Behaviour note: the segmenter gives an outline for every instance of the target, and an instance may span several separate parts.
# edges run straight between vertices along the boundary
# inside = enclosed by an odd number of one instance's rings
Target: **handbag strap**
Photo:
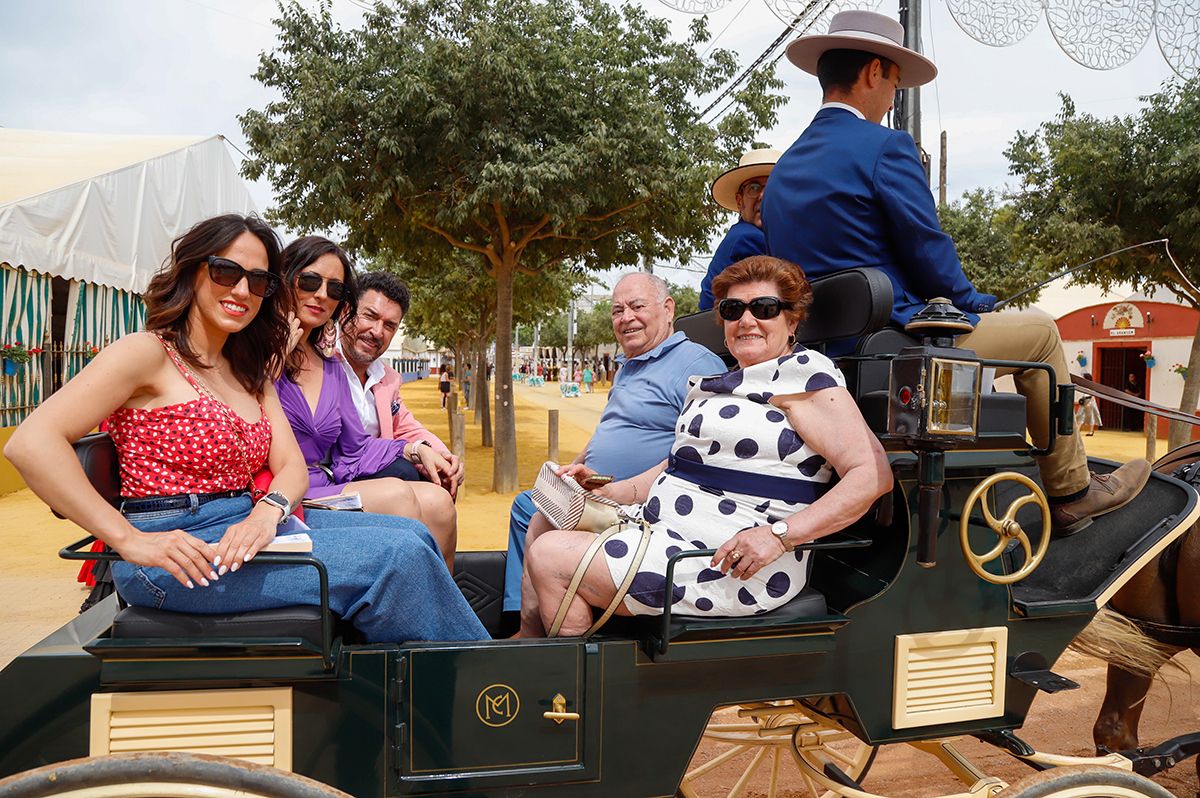
[[[605,624],[616,610],[625,597],[632,582],[645,556],[651,532],[649,525],[639,519],[638,523],[641,530],[641,537],[638,548],[631,563],[626,575],[609,605],[591,627],[583,633],[582,638],[589,638]]]
[[[570,605],[575,596],[587,570],[603,544],[626,526],[626,522],[620,522],[597,534],[577,566],[564,596],[561,601],[547,636],[551,638],[557,637]],[[610,618],[626,595],[633,578],[645,555],[651,531],[649,525],[638,519],[642,534],[639,545],[629,569],[614,597],[599,619],[591,625],[582,637],[587,638],[593,634]]]

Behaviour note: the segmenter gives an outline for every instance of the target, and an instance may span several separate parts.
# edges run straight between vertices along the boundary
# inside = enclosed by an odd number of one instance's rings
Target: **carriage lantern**
[[[889,390],[887,438],[899,441],[918,454],[918,563],[925,568],[936,565],[936,539],[944,476],[944,450],[975,443],[978,426],[982,365],[972,351],[954,348],[954,337],[974,330],[970,320],[945,298],[934,298],[906,325],[905,330],[922,340],[919,345],[904,348],[891,362]]]
[[[891,362],[888,413],[888,436],[900,440],[912,448],[953,448],[957,445],[973,443],[977,434],[982,366],[969,350],[953,349],[953,336],[971,332],[974,327],[964,314],[943,298],[932,299],[906,326],[906,331],[921,338],[922,344],[904,348]]]

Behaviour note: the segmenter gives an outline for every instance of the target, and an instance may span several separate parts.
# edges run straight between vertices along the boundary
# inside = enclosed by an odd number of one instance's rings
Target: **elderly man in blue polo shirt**
[[[674,428],[686,396],[689,376],[718,374],[727,370],[722,360],[704,347],[687,339],[682,332],[673,332],[675,304],[664,280],[648,273],[630,273],[618,280],[612,296],[612,326],[622,353],[616,358],[622,365],[613,382],[604,412],[590,442],[574,461],[587,467],[578,478],[598,473],[624,479],[644,472],[668,456],[674,437]],[[512,505],[503,608],[505,612],[519,611],[526,534],[536,511],[528,490],[519,494]]]

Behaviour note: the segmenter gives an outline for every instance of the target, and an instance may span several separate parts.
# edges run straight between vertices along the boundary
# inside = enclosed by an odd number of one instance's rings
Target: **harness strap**
[[[1147,635],[1157,641],[1165,644],[1182,648],[1200,648],[1200,627],[1161,623],[1132,618],[1128,618]]]

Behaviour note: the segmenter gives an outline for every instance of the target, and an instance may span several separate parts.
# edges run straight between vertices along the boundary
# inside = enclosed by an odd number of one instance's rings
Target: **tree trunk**
[[[514,397],[511,377],[512,369],[513,286],[515,268],[515,254],[507,251],[495,271],[497,290],[496,317],[496,355],[494,467],[493,490],[499,493],[512,493],[519,489],[518,479]]]
[[[479,350],[478,363],[476,370],[479,382],[479,388],[477,393],[478,399],[476,405],[476,421],[481,425],[482,446],[491,448],[494,444],[490,407],[489,390],[490,386],[487,377],[486,345],[481,345]]]
[[[1188,361],[1188,375],[1185,381],[1179,408],[1182,412],[1195,413],[1200,395],[1200,325],[1198,325],[1193,337],[1192,345]],[[1171,421],[1168,442],[1168,452],[1190,441],[1193,429],[1192,425],[1184,422]]]

